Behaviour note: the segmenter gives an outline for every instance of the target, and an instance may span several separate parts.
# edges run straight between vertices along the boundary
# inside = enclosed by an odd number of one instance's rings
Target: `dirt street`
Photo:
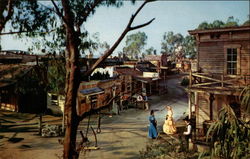
[[[80,158],[89,159],[135,159],[139,157],[139,151],[144,149],[148,143],[155,142],[152,140],[147,138],[148,119],[149,111],[146,111],[132,108],[127,110],[122,111],[120,115],[114,115],[111,117],[107,115],[102,117],[101,133],[97,135],[99,150],[84,151],[80,154]],[[35,135],[35,131],[31,129],[25,130],[21,133],[15,126],[9,127],[6,131],[2,129],[0,132],[0,159],[34,159],[53,159],[59,158],[62,154],[62,145],[58,144],[58,137],[50,138],[46,138]],[[168,94],[157,96],[153,96],[149,97],[151,107],[149,108],[156,110],[155,116],[158,122],[158,131],[162,131],[162,127],[166,113],[165,106],[170,104],[173,108],[174,114],[174,120],[176,120],[182,116],[187,110],[187,98],[182,87],[180,87],[180,78],[177,74],[166,81],[168,88]],[[92,115],[90,120],[90,124],[95,130],[97,127],[97,115]],[[48,116],[44,119],[50,122],[60,123],[61,118],[57,117],[50,117]],[[90,128],[89,130],[88,136],[90,141],[88,146],[94,146],[94,136]],[[8,139],[14,135],[17,138],[22,138],[20,142],[14,143],[9,142]],[[87,118],[80,125],[79,129],[86,133]],[[35,119],[24,123],[27,125],[26,129],[31,124],[34,128]],[[0,116],[1,122],[6,118]],[[78,136],[78,143],[80,140],[80,133]],[[162,87],[164,87],[164,83],[161,83]]]
[[[132,109],[122,111],[121,115],[114,116],[111,118],[106,115],[102,121],[102,132],[98,136],[98,145],[100,148],[100,150],[89,151],[82,153],[80,158],[94,159],[108,159],[112,158],[117,159],[133,159],[138,158],[140,150],[144,149],[148,143],[153,142],[153,140],[147,138],[148,119],[149,111],[138,110]],[[187,111],[187,98],[182,87],[180,87],[180,80],[179,76],[174,76],[166,82],[168,86],[168,94],[163,95],[159,96],[150,96],[150,109],[156,110],[155,116],[158,122],[158,131],[162,131],[162,126],[167,112],[164,106],[169,105],[173,107],[174,115],[174,121],[183,116],[183,113]],[[95,128],[97,119],[93,119],[92,124]],[[94,142],[94,137],[90,132],[90,140]],[[86,130],[86,127],[80,127],[80,129]],[[164,83],[161,83],[162,87],[164,86]],[[86,126],[86,119],[84,122]],[[94,145],[94,143],[91,144]]]

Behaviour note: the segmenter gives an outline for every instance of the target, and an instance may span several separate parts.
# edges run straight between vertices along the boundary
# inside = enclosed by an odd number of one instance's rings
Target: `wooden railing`
[[[245,86],[250,84],[250,75],[225,75],[221,74],[203,73],[192,73],[190,70],[189,81],[189,87],[213,87],[238,88],[242,88]]]

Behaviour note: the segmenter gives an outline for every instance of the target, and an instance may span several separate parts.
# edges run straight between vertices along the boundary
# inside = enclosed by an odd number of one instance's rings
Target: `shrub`
[[[189,78],[188,77],[184,77],[181,82],[182,87],[183,86],[185,86],[189,85]]]

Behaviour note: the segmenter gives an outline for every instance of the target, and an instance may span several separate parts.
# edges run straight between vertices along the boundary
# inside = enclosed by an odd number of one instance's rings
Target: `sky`
[[[144,48],[146,49],[152,46],[156,49],[159,55],[161,48],[161,43],[164,32],[172,31],[175,33],[180,33],[185,36],[188,35],[188,30],[194,30],[201,23],[205,21],[212,22],[215,20],[219,20],[226,21],[229,16],[233,16],[238,19],[240,24],[244,23],[248,19],[249,11],[249,0],[241,1],[203,1],[172,1],[162,0],[147,4],[138,15],[135,19],[133,25],[136,25],[144,23],[154,18],[156,19],[149,25],[143,28],[129,32],[128,35],[138,32],[138,31],[145,32],[148,38],[147,40],[147,44]],[[106,41],[110,45],[114,44],[117,39],[125,28],[131,16],[144,1],[137,1],[134,5],[127,1],[126,0],[121,8],[109,7],[101,7],[96,10],[95,14],[88,19],[84,27],[92,34],[99,32],[100,41]],[[31,42],[24,39],[22,40],[14,38],[10,36],[1,36],[1,45],[3,50],[22,50],[26,51]],[[125,46],[125,37],[114,53],[115,54]]]

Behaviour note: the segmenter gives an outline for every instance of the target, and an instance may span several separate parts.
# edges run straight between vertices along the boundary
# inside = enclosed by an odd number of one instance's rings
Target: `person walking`
[[[158,136],[157,129],[157,122],[154,116],[154,110],[151,110],[150,113],[149,119],[150,125],[149,123],[148,137],[152,139],[154,139]]]

